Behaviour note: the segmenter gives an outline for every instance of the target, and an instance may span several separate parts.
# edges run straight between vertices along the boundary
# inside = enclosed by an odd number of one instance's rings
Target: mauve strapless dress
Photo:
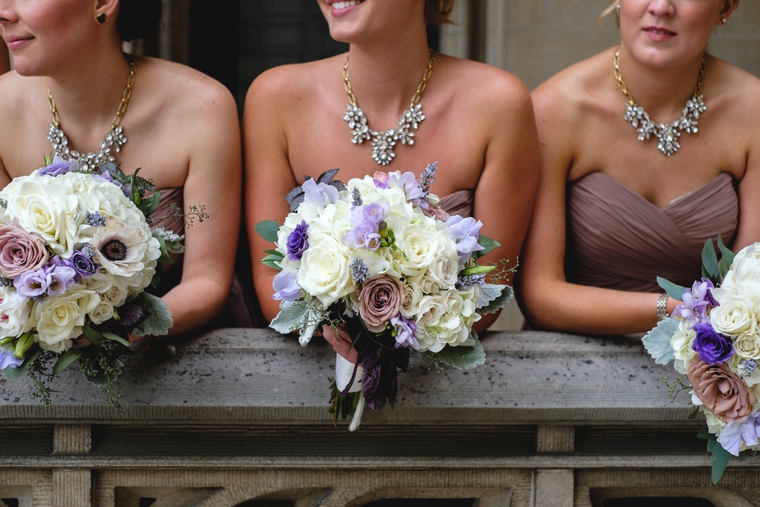
[[[629,291],[646,292],[661,292],[655,278],[659,276],[688,287],[701,276],[701,253],[706,240],[721,235],[726,246],[730,243],[737,229],[739,208],[733,178],[724,172],[710,182],[672,201],[661,209],[640,196],[609,175],[593,172],[569,184],[567,192],[567,241],[565,261],[566,278],[570,283]]]

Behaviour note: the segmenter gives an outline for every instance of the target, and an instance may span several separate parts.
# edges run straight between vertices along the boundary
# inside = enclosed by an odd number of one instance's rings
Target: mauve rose
[[[48,254],[44,242],[41,238],[32,235],[19,227],[12,225],[1,225],[0,230],[0,271],[5,278],[14,279],[25,272],[37,269],[45,265],[48,259]]]
[[[752,410],[752,404],[756,402],[756,397],[743,381],[724,364],[718,365],[709,365],[701,360],[691,364],[687,374],[697,396],[704,404],[707,409],[726,422],[736,421],[743,422],[748,418]]]
[[[384,275],[379,275],[365,280],[359,295],[359,308],[360,314],[368,330],[377,333],[382,332],[391,318],[397,316],[402,299],[402,285],[397,279]]]
[[[450,216],[447,212],[440,208],[436,206],[429,206],[428,209],[423,210],[423,213],[428,216],[436,219],[440,221],[444,222],[450,218]]]

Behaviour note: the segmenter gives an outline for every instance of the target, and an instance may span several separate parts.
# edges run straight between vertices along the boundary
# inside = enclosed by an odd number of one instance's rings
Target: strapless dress
[[[738,226],[739,203],[732,176],[724,172],[710,182],[675,199],[662,208],[656,206],[608,175],[594,172],[570,183],[567,190],[567,240],[565,262],[566,280],[574,284],[640,292],[661,292],[655,278],[660,276],[680,285],[689,286],[701,276],[701,253],[707,238],[716,239],[720,233],[724,243],[729,246]]]

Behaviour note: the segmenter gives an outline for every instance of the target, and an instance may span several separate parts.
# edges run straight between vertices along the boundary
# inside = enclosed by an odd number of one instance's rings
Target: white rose
[[[89,311],[89,316],[93,324],[101,324],[109,320],[113,317],[114,313],[114,308],[112,304],[108,301],[102,300],[90,313]]]
[[[100,297],[92,291],[86,289],[82,286],[72,286],[66,294],[47,298],[34,303],[32,314],[37,323],[38,339],[42,348],[53,352],[62,352],[71,347],[71,340],[81,335],[85,320],[86,314],[94,310],[100,302]]]
[[[127,280],[121,277],[113,277],[111,286],[100,294],[102,300],[107,302],[114,307],[119,307],[124,304],[129,294]]]
[[[432,264],[441,247],[437,231],[425,229],[416,224],[408,226],[400,238],[397,235],[397,240],[400,244],[399,247],[403,250],[407,257],[399,260],[399,265],[402,273],[406,276],[412,276],[420,274],[421,271]]]
[[[721,286],[722,289],[741,295],[751,300],[756,304],[760,304],[760,243],[756,243],[743,249],[735,256],[730,270]]]
[[[742,295],[738,295],[724,294],[719,302],[721,305],[711,310],[710,315],[711,326],[719,333],[734,338],[747,333],[753,334],[758,326],[753,308],[753,302]]]
[[[30,312],[31,300],[19,295],[12,287],[0,286],[0,338],[9,337],[17,337],[33,329],[35,323],[30,317]]]
[[[321,301],[325,309],[341,298],[347,295],[354,290],[349,264],[350,260],[345,245],[328,235],[323,234],[310,239],[310,245],[303,255],[298,273],[298,285],[309,294]]]
[[[688,365],[696,353],[691,346],[696,336],[696,332],[690,328],[687,321],[681,319],[677,330],[672,337],[670,342],[675,354],[675,361],[674,365],[676,370],[680,373],[685,375],[688,370]]]
[[[406,283],[402,293],[404,297],[400,310],[401,314],[408,319],[413,319],[417,312],[418,305],[424,294],[419,284],[413,283]]]
[[[760,336],[756,333],[748,333],[740,335],[734,340],[734,348],[737,356],[743,359],[749,359],[756,360],[760,359]]]
[[[106,292],[115,282],[116,277],[104,271],[100,271],[92,276],[84,279],[84,283],[87,289],[99,294]]]
[[[446,345],[457,346],[464,344],[469,338],[471,330],[467,325],[467,320],[475,319],[472,314],[466,316],[467,308],[460,293],[453,291],[447,291],[440,294],[423,296],[420,302],[417,319],[420,324],[415,331],[415,335],[420,345],[422,351],[440,352]]]
[[[458,279],[459,267],[459,260],[457,251],[453,248],[448,248],[434,260],[428,268],[427,274],[441,289],[453,289]]]

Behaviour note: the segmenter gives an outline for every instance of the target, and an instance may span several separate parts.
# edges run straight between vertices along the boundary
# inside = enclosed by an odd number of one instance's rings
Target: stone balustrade
[[[161,346],[135,359],[132,368],[123,375],[122,414],[104,406],[105,396],[71,370],[56,378],[52,406],[46,408],[30,397],[31,379],[24,377],[16,383],[0,381],[0,414],[4,426],[0,443],[0,502],[18,507],[317,507],[415,505],[387,499],[439,499],[416,505],[501,507],[611,507],[649,504],[647,497],[696,498],[716,507],[760,506],[760,460],[732,463],[717,488],[710,481],[710,458],[696,434],[703,423],[690,421],[686,393],[671,404],[663,378],[676,376],[670,367],[655,366],[638,341],[626,338],[605,339],[537,332],[489,334],[483,340],[489,359],[477,371],[431,370],[426,361],[413,360],[408,374],[400,374],[398,404],[378,412],[365,411],[361,430],[350,434],[344,420],[335,428],[326,408],[335,355],[321,340],[302,349],[295,338],[252,330],[218,330],[178,346],[173,356]],[[621,498],[641,498],[640,503],[615,503]]]

